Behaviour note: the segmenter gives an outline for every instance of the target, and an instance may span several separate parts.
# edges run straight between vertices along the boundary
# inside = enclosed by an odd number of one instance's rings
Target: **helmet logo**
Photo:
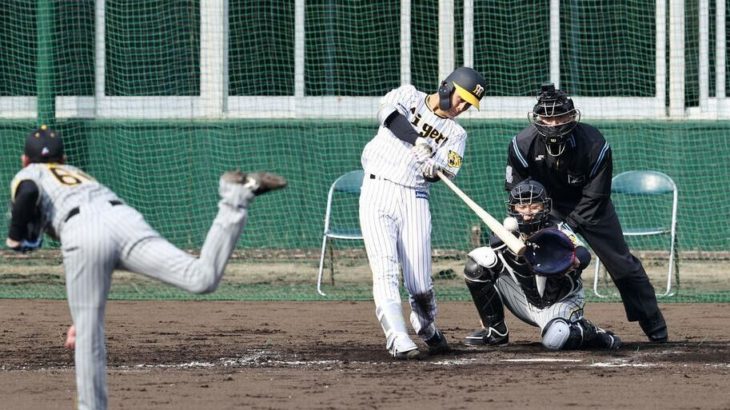
[[[479,84],[476,84],[472,92],[472,94],[473,94],[479,98],[481,98],[484,92],[485,91],[483,86]]]

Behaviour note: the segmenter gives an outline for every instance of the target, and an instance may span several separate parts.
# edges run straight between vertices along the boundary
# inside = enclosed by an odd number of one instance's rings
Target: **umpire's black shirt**
[[[579,123],[566,138],[565,151],[557,157],[548,154],[545,142],[541,140],[536,128],[532,125],[522,131],[512,139],[508,151],[508,159],[505,180],[505,187],[507,191],[523,180],[531,178],[543,184],[552,200],[553,210],[573,228],[592,224],[600,218],[610,198],[612,171],[612,157],[610,147],[600,132],[588,124]]]

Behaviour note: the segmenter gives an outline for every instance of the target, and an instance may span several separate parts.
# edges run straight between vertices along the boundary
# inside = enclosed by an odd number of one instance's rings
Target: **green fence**
[[[150,223],[179,246],[195,248],[200,246],[215,209],[218,175],[231,167],[249,170],[265,169],[280,173],[290,179],[290,188],[274,196],[261,198],[254,206],[251,222],[241,243],[242,247],[267,248],[315,248],[319,246],[327,191],[331,182],[344,171],[360,168],[360,153],[377,128],[373,122],[323,121],[264,121],[153,123],[87,121],[63,123],[58,126],[65,135],[69,161],[80,166],[111,187],[146,216]],[[730,225],[722,222],[730,213],[730,203],[726,197],[726,186],[730,176],[726,155],[730,150],[730,122],[697,123],[679,122],[595,122],[602,129],[614,151],[614,174],[631,169],[651,169],[664,172],[675,180],[680,191],[679,230],[682,250],[712,253],[730,250]],[[518,121],[468,122],[463,123],[470,132],[463,168],[456,183],[486,209],[497,215],[503,215],[504,205],[503,175],[508,141],[527,123]],[[479,219],[444,187],[436,184],[432,200],[435,247],[466,250],[469,245],[469,229]],[[24,136],[32,123],[26,122],[0,122],[2,161],[0,179],[7,187],[18,166]],[[7,221],[3,220],[0,228],[5,229]]]

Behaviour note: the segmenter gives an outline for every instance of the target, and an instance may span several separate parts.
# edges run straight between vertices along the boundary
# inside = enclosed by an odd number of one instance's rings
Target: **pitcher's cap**
[[[27,136],[25,144],[24,153],[33,163],[41,163],[56,162],[62,160],[64,155],[64,148],[60,132],[50,129],[47,125],[43,124]]]

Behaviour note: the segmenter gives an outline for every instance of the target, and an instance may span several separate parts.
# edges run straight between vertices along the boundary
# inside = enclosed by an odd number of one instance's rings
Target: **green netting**
[[[401,67],[400,3],[389,1],[177,1],[137,2],[105,0],[102,31],[96,1],[8,1],[0,15],[0,134],[0,183],[7,185],[18,169],[24,134],[43,120],[51,122],[64,133],[69,161],[87,170],[142,212],[152,225],[179,247],[197,252],[215,213],[217,178],[226,169],[269,170],[285,175],[291,183],[285,191],[257,199],[252,208],[251,218],[220,290],[212,295],[196,296],[121,272],[112,289],[111,298],[315,299],[326,197],[331,183],[343,173],[360,167],[360,151],[376,131],[377,98],[401,83],[405,71],[410,82],[423,91],[434,91],[439,80],[439,0],[413,2],[410,17],[410,67]],[[646,120],[604,119],[615,106],[607,100],[583,112],[583,120],[600,127],[614,150],[614,174],[631,169],[654,169],[673,177],[679,188],[678,242],[681,285],[674,301],[727,301],[730,288],[726,279],[730,257],[730,204],[724,195],[730,172],[726,158],[730,150],[730,120],[669,120],[660,114]],[[560,86],[579,98],[655,97],[655,1],[633,1],[614,4],[598,1],[560,1]],[[475,1],[473,16],[473,66],[488,78],[487,100],[513,105],[511,98],[532,96],[540,83],[550,78],[550,2]],[[508,141],[527,123],[523,115],[460,120],[470,134],[464,164],[456,183],[488,211],[500,217],[504,211],[503,175]],[[446,187],[436,184],[432,193],[434,275],[441,298],[465,299],[467,295],[459,277],[466,252],[481,244],[487,231],[478,218]],[[57,259],[18,258],[5,253],[0,273],[0,297],[63,298],[63,272]],[[331,269],[329,248],[324,269],[326,298],[369,299],[369,271],[360,241],[335,241],[331,245],[335,268]],[[667,269],[667,236],[629,242],[646,266],[658,290],[663,287]],[[686,26],[686,105],[698,105],[697,7],[688,4]],[[457,65],[465,55],[463,3],[454,2],[454,59]],[[333,222],[339,225],[357,227],[355,200],[346,196],[337,200]],[[659,206],[633,204],[621,219],[655,221],[663,211]],[[592,287],[592,266],[584,273],[587,288]],[[227,19],[211,25],[211,15],[222,16],[227,8]],[[51,253],[59,245],[48,240]],[[531,109],[529,101],[519,112]]]

